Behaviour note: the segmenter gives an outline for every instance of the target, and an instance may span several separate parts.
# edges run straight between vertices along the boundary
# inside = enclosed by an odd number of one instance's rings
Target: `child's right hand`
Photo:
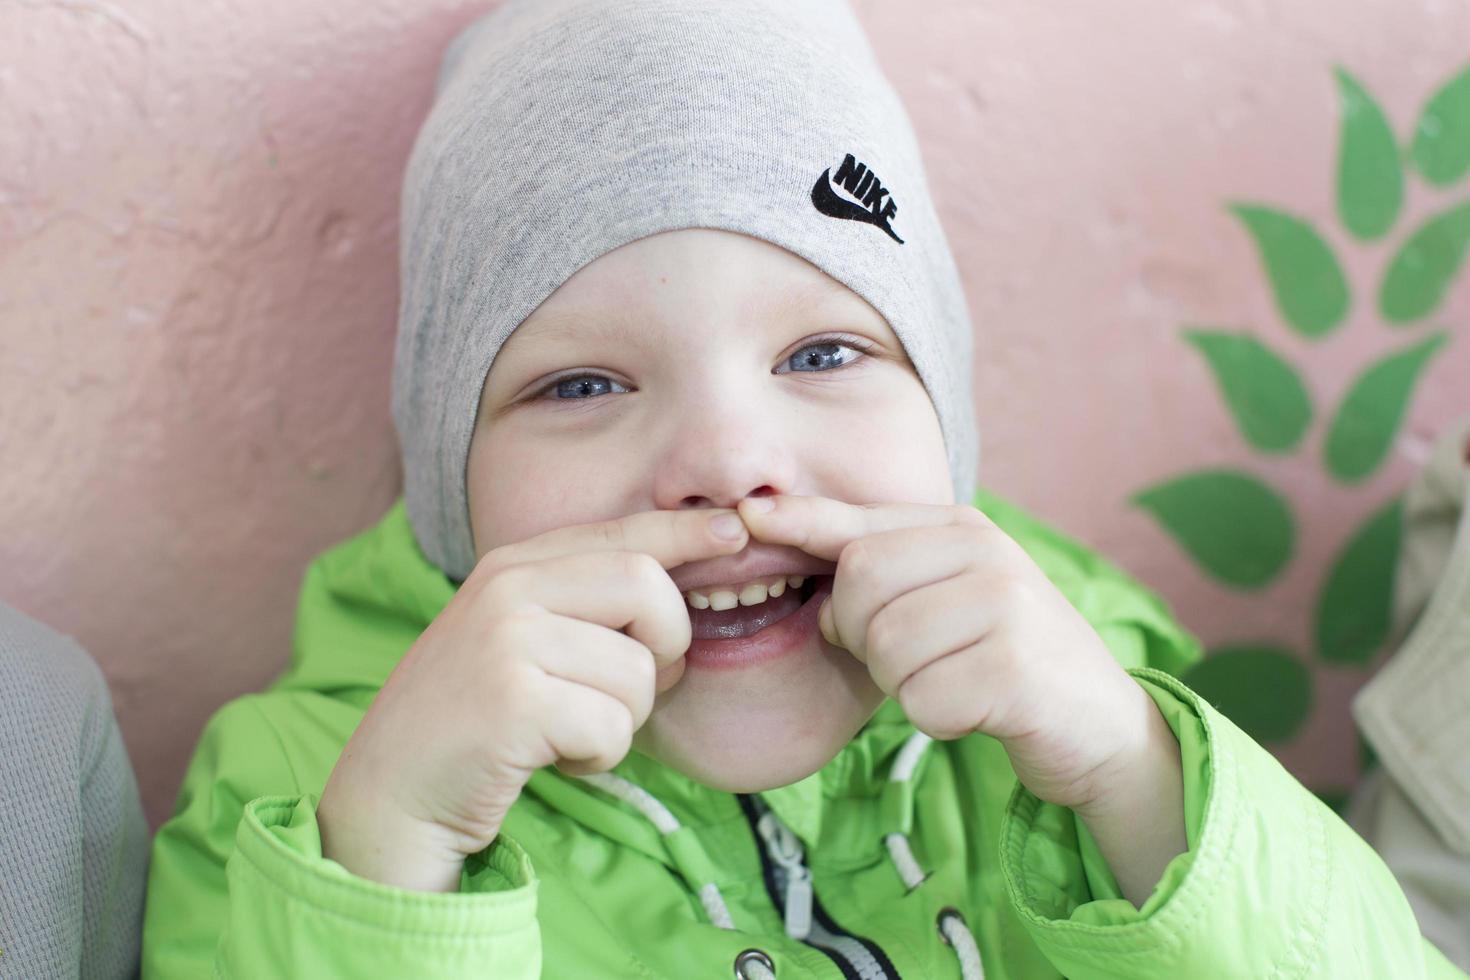
[[[733,509],[640,512],[621,519],[560,528],[489,551],[392,672],[340,755],[316,810],[324,854],[357,875],[407,889],[457,891],[464,858],[488,846],[534,770],[552,764],[573,775],[610,770],[628,753],[634,732],[647,720],[655,697],[681,677],[692,630],[685,600],[666,570],[692,561],[740,552],[749,539],[742,523],[734,540],[717,537],[710,520]]]

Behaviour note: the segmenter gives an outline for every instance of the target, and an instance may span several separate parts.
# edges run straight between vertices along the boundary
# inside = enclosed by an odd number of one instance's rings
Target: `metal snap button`
[[[734,976],[739,980],[767,980],[775,977],[774,963],[764,951],[755,948],[745,950],[738,954],[734,962]]]

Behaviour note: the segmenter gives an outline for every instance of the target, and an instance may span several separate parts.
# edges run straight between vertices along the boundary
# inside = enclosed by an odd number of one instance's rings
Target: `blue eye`
[[[826,373],[829,369],[845,367],[861,357],[852,357],[834,362],[839,350],[855,351],[860,355],[866,354],[871,345],[850,336],[825,338],[804,347],[787,359],[786,364],[804,364],[807,368],[795,368],[802,373]],[[808,351],[817,353],[808,355]]]
[[[785,360],[785,365],[802,365],[794,369],[800,373],[829,373],[833,370],[845,367],[867,355],[873,347],[872,343],[849,335],[820,338],[802,348]],[[531,401],[568,402],[588,402],[616,388],[626,391],[626,387],[604,375],[592,373],[583,373],[564,376],[550,381],[531,395]],[[856,352],[860,356],[837,360],[841,350]]]
[[[591,400],[591,396],[613,386],[622,387],[604,375],[590,374],[568,376],[551,382],[538,391],[538,395],[553,391],[559,396],[548,400],[557,401],[584,401]],[[569,397],[560,397],[565,394]]]

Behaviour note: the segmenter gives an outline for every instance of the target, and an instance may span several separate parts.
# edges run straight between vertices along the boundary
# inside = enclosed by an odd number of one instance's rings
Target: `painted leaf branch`
[[[1350,72],[1334,65],[1340,112],[1335,216],[1360,241],[1378,240],[1399,223],[1404,208],[1406,165],[1440,188],[1470,175],[1470,66],[1449,80],[1425,103],[1405,159],[1382,107]],[[1202,570],[1230,587],[1256,590],[1277,579],[1294,555],[1296,528],[1288,501],[1249,473],[1216,468],[1182,475],[1135,494],[1132,502],[1151,513]],[[1380,506],[1349,536],[1325,573],[1313,612],[1315,654],[1324,663],[1365,666],[1389,639],[1403,517],[1401,497]],[[1185,329],[1182,338],[1203,354],[1243,439],[1259,453],[1285,453],[1298,448],[1314,421],[1311,397],[1300,373],[1285,357],[1245,331]],[[1341,325],[1351,306],[1351,287],[1333,250],[1309,222],[1275,207],[1232,201],[1228,206],[1250,234],[1271,285],[1276,308],[1289,328],[1308,341],[1324,339]],[[1425,369],[1451,337],[1444,331],[1381,357],[1355,377],[1333,414],[1322,446],[1326,470],[1341,483],[1358,483],[1381,468],[1388,458]],[[1295,737],[1314,707],[1313,674],[1301,655],[1267,642],[1217,648],[1185,675],[1185,680],[1260,742],[1282,742]],[[1443,208],[1423,221],[1395,249],[1379,283],[1378,311],[1389,326],[1416,324],[1438,311],[1461,272],[1470,246],[1470,200]],[[1339,807],[1346,790],[1321,792]],[[1360,739],[1365,760],[1372,750]]]

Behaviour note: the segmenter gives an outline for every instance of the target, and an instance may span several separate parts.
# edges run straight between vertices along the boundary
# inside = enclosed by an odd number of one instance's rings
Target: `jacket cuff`
[[[1211,920],[1212,894],[1237,853],[1237,824],[1241,802],[1233,759],[1245,734],[1220,730],[1230,724],[1177,678],[1151,667],[1127,670],[1152,698],[1180,743],[1187,850],[1170,861],[1141,909],[1126,899],[1083,820],[1070,809],[1042,801],[1018,782],[1009,802],[1001,834],[1001,861],[1008,897],[1036,944],[1064,974],[1093,978],[1168,975],[1167,970],[1186,971],[1177,975],[1207,975],[1220,964],[1197,959],[1202,950],[1214,951],[1230,941]],[[1239,941],[1260,946],[1260,936],[1241,936]]]
[[[1065,975],[1095,980],[1206,976],[1422,977],[1433,974],[1414,914],[1389,870],[1371,848],[1257,743],[1176,678],[1148,667],[1128,671],[1149,692],[1181,744],[1187,851],[1173,858],[1141,909],[1108,890],[1095,848],[1089,853],[1081,822],[1067,809],[1044,803],[1018,785],[1002,821],[1001,862],[1009,900],[1040,951]]]
[[[430,893],[398,888],[355,876],[339,863],[322,856],[314,794],[298,797],[262,797],[247,803],[236,833],[236,846],[226,865],[230,902],[229,919],[216,964],[224,976],[308,975],[323,976],[413,975],[432,962],[436,977],[539,976],[541,953],[536,915],[538,882],[526,851],[503,833],[487,849],[465,860],[460,893]]]

